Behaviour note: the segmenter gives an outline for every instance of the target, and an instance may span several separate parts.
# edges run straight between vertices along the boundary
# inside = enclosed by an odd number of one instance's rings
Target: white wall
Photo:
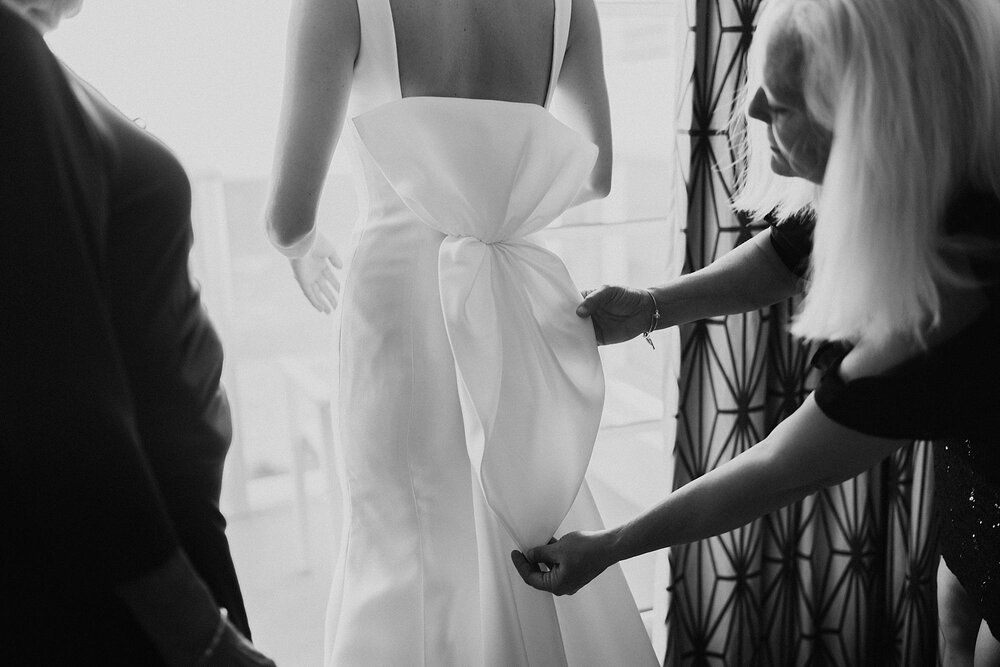
[[[71,68],[95,86],[130,117],[143,119],[146,128],[172,148],[191,172],[218,171],[228,178],[265,176],[270,170],[282,88],[285,40],[290,3],[277,0],[89,0],[77,17],[67,20],[48,40],[52,48]]]

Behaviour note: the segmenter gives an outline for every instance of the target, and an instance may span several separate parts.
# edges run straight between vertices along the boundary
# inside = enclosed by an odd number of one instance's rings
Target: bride
[[[569,531],[600,528],[600,518],[584,480],[603,405],[603,377],[592,328],[573,314],[579,296],[560,260],[524,237],[546,226],[570,206],[608,194],[611,170],[610,120],[594,0],[299,0],[293,14],[285,96],[267,224],[272,243],[291,260],[294,275],[313,307],[329,313],[337,306],[339,257],[315,222],[317,204],[333,149],[345,127],[351,136],[362,212],[342,295],[337,460],[348,503],[327,617],[327,665],[653,665],[655,658],[620,569],[613,568],[577,597],[556,598],[522,586],[507,554]],[[576,112],[572,130],[546,111],[556,89]]]

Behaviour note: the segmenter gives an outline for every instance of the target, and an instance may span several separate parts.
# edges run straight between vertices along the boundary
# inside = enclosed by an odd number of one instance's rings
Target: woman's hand
[[[577,315],[582,318],[591,317],[598,344],[604,345],[622,342],[648,331],[653,320],[654,302],[648,291],[626,287],[605,285],[597,289],[585,292],[583,301],[576,309]]]
[[[612,555],[613,533],[609,531],[573,532],[544,546],[529,549],[525,554],[515,550],[510,555],[515,567],[525,583],[537,589],[557,595],[572,595],[595,578],[616,561]],[[539,566],[541,562],[549,568],[544,572]]]
[[[334,270],[342,268],[342,263],[332,242],[321,232],[317,232],[317,238],[311,250],[304,257],[289,259],[295,277],[303,293],[317,311],[329,314],[337,307],[340,284]]]

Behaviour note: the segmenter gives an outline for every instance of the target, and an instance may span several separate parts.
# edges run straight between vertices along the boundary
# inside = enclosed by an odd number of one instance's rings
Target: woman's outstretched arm
[[[766,439],[733,459],[673,492],[661,503],[623,525],[609,530],[586,533],[571,533],[550,544],[512,555],[514,563],[525,582],[532,586],[558,595],[574,593],[614,563],[644,553],[713,536],[737,528],[762,515],[785,506],[825,487],[842,482],[868,469],[911,440],[893,440],[862,434],[842,426],[825,416],[811,395],[794,414],[777,426]],[[550,570],[542,573],[536,563],[545,563]]]
[[[654,300],[660,316],[655,328],[660,329],[705,318],[744,312],[766,307],[795,295],[801,289],[801,280],[783,264],[770,241],[770,231],[764,231],[698,271],[681,276],[667,283],[646,290],[620,286],[605,286],[589,292],[577,309],[579,317],[591,317],[599,344],[611,344],[626,341],[648,330],[652,321]]]
[[[269,236],[278,247],[288,249],[293,256],[302,256],[311,244],[305,240],[313,234],[318,203],[334,149],[343,126],[352,84],[354,66],[360,46],[360,25],[356,1],[352,0],[297,0],[293,7],[290,23],[283,102],[272,177],[272,184],[265,216]],[[294,252],[295,245],[304,244],[300,252]]]

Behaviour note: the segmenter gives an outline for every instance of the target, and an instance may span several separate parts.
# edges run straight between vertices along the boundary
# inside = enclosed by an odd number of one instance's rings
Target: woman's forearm
[[[301,240],[312,230],[323,185],[344,121],[353,78],[353,70],[360,38],[356,3],[340,0],[300,0],[291,19],[284,95],[272,177],[273,181],[265,215],[269,237],[279,246],[290,246]]]
[[[571,117],[571,126],[580,131],[598,147],[598,156],[587,183],[581,189],[572,204],[574,206],[605,197],[609,194],[611,186],[613,155],[610,110],[604,69],[600,28],[596,6],[592,0],[577,0],[573,5],[569,38],[563,63],[558,80],[559,95],[566,99]]]
[[[712,317],[740,313],[767,307],[797,294],[801,288],[801,281],[781,262],[770,243],[769,232],[765,230],[701,270],[679,277],[668,283],[651,289],[661,314],[658,329]]]
[[[808,495],[815,488],[804,486],[788,488],[775,487],[772,483],[773,471],[766,451],[766,443],[760,443],[731,461],[673,492],[660,504],[612,531],[610,548],[613,562],[678,544],[682,544],[717,535],[737,528],[764,514],[775,510]]]
[[[614,562],[673,545],[686,543],[724,533],[805,497],[825,487],[845,481],[870,468],[906,442],[865,435],[836,424],[824,415],[811,395],[800,408],[774,430],[768,438],[726,463],[673,492],[663,502],[627,523],[610,531],[610,555]]]

